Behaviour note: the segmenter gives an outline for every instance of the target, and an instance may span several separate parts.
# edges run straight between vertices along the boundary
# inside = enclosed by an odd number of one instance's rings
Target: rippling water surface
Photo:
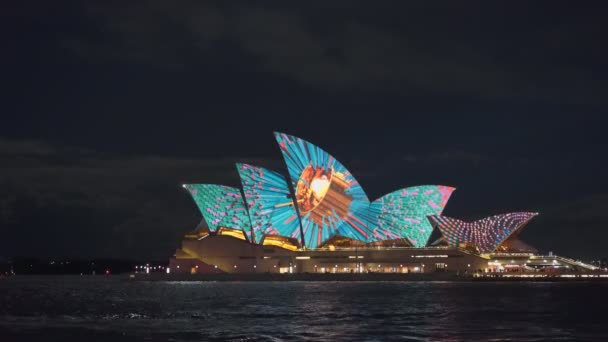
[[[131,281],[108,277],[16,277],[9,279],[0,279],[0,341],[186,341],[233,340],[237,341],[280,340],[341,341],[378,340],[485,341],[538,341],[543,340],[608,341],[608,283],[538,283],[518,282],[496,283],[446,282],[164,282]]]

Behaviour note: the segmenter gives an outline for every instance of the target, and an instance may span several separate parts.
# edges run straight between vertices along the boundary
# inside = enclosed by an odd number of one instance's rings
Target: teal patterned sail
[[[301,242],[300,225],[299,219],[294,205],[286,179],[278,173],[265,168],[239,163],[237,167],[241,180],[246,202],[252,225],[253,233],[253,241],[260,243],[263,237],[269,235],[289,237],[294,238]]]
[[[322,149],[302,139],[282,133],[275,133],[275,137],[282,152],[295,193],[295,201],[299,211],[303,228],[305,247],[310,248],[318,248],[331,237],[338,235],[362,241],[368,241],[371,235],[366,218],[370,203],[366,194],[353,176],[339,161]]]
[[[185,184],[184,186],[190,193],[209,227],[210,231],[214,232],[221,227],[242,230],[251,242],[251,226],[248,214],[241,194],[239,189],[222,185],[210,184]]]
[[[371,203],[370,208],[370,216],[373,224],[371,241],[377,241],[407,238],[414,247],[425,247],[433,229],[427,219],[428,215],[440,215],[455,188],[446,186],[432,185],[426,185],[406,188],[389,193]]]

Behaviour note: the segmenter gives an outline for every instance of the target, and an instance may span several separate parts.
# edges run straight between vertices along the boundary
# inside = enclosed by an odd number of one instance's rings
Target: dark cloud
[[[397,3],[387,6],[374,6],[373,10],[364,6],[311,6],[304,8],[283,5],[261,7],[250,3],[192,2],[186,4],[160,1],[129,4],[103,3],[86,4],[78,14],[87,18],[89,31],[68,33],[60,37],[70,49],[89,61],[122,61],[155,67],[188,70],[191,65],[209,61],[209,56],[228,45],[234,47],[233,53],[252,58],[260,70],[296,81],[306,87],[328,91],[388,91],[404,94],[426,94],[458,96],[476,96],[504,100],[518,98],[530,101],[559,101],[563,103],[605,103],[608,85],[589,62],[606,53],[606,49],[596,46],[601,43],[603,18],[592,8],[573,9],[567,24],[546,12],[544,6],[521,9],[482,6],[476,11],[458,7],[407,6]]]
[[[55,154],[56,152],[54,148],[45,143],[38,142],[34,141],[23,141],[17,142],[4,139],[0,139],[0,156],[21,156],[25,157],[30,156],[47,156]]]
[[[3,195],[0,201],[0,216],[4,238],[2,249],[18,253],[24,251],[12,250],[12,246],[33,244],[26,241],[31,235],[53,231],[61,234],[38,240],[37,244],[55,243],[55,248],[39,246],[42,253],[57,253],[62,250],[68,255],[102,256],[107,254],[126,257],[167,256],[175,246],[180,235],[194,227],[199,220],[196,208],[181,187],[182,183],[215,183],[238,186],[238,178],[234,163],[240,161],[276,167],[276,162],[252,158],[192,159],[155,156],[109,156],[89,150],[74,161],[76,148],[57,146],[35,141],[11,141],[7,139],[0,141],[0,153],[7,166],[0,169],[0,191]],[[97,240],[90,244],[89,234]],[[71,248],[85,248],[75,252]],[[86,248],[82,247],[83,243],[91,245]]]
[[[559,203],[547,210],[547,216],[556,221],[559,221],[565,224],[575,223],[573,224],[590,223],[600,225],[604,222],[608,221],[608,193],[593,193],[591,194],[585,194],[581,196],[562,203]]]
[[[283,2],[155,1],[138,2],[14,2],[0,9],[0,37],[3,42],[0,111],[6,115],[0,127],[0,221],[2,254],[145,255],[166,257],[179,242],[180,235],[198,223],[199,216],[193,203],[179,187],[184,182],[239,184],[233,162],[260,164],[286,173],[271,132],[276,130],[297,135],[323,147],[350,169],[372,199],[402,187],[424,184],[443,184],[457,187],[445,214],[470,220],[516,209],[542,212],[523,233],[531,244],[579,255],[601,255],[605,250],[594,241],[606,240],[605,195],[608,191],[605,129],[608,83],[606,25],[601,4],[529,3],[510,6],[494,3],[481,4],[380,2],[308,2],[304,5]]]

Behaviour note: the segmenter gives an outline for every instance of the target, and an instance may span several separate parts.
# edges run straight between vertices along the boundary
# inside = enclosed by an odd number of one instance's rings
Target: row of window
[[[364,256],[360,255],[356,256],[342,255],[316,255],[311,256],[296,256],[295,258],[290,256],[264,256],[259,259],[294,259],[298,260],[321,259],[364,259]],[[463,257],[463,255],[412,255],[411,258],[444,258]],[[256,256],[239,256],[239,259],[256,259]]]

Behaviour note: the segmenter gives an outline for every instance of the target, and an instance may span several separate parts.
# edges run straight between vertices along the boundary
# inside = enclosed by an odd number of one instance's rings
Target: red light
[[[106,275],[109,275],[110,274],[110,270],[108,269],[106,269],[105,272]]]

